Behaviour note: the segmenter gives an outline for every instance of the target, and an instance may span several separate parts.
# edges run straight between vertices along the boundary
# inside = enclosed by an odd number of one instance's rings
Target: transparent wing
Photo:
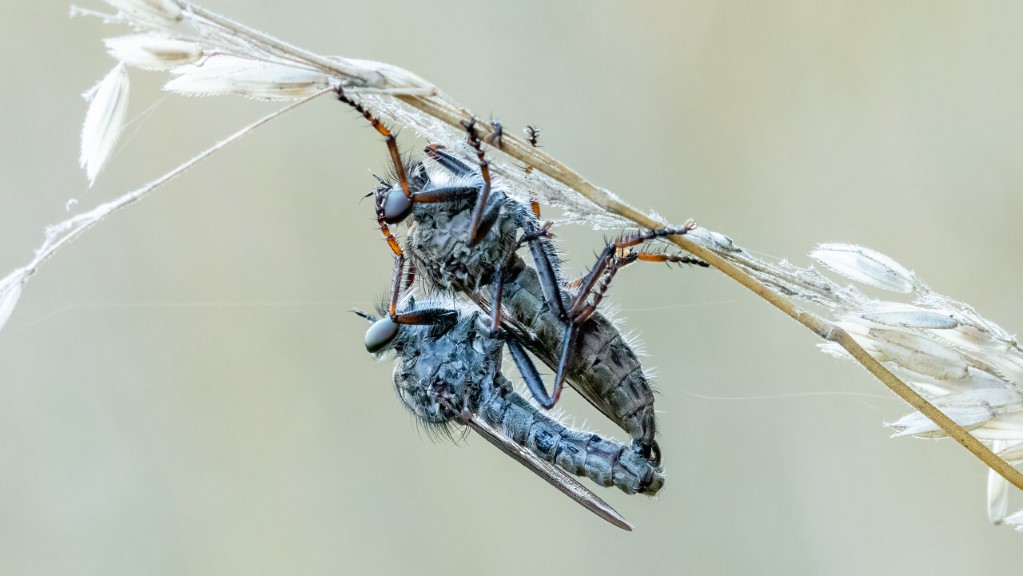
[[[463,413],[461,421],[506,454],[520,463],[566,495],[604,520],[624,530],[631,531],[633,526],[608,504],[565,471],[542,459],[516,443],[473,413]]]

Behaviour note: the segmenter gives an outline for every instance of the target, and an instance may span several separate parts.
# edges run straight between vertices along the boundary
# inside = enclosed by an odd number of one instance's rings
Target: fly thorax
[[[468,244],[471,209],[452,213],[439,210],[431,211],[423,210],[416,212],[416,224],[410,231],[408,239],[409,251],[417,269],[432,286],[445,290],[452,290],[459,286],[472,291],[491,283],[496,266],[503,262],[514,248],[516,238],[514,224],[509,218],[501,216],[480,242],[471,248]]]
[[[408,409],[425,422],[439,424],[449,422],[457,418],[463,409],[476,410],[484,389],[492,387],[494,374],[500,367],[500,341],[489,337],[482,331],[478,312],[462,317],[456,325],[439,334],[425,327],[405,331],[402,335],[399,359],[394,371],[394,384],[399,397]]]
[[[465,401],[467,387],[459,375],[465,368],[461,363],[449,357],[437,363],[426,361],[429,357],[421,355],[422,362],[403,362],[396,366],[394,376],[394,383],[398,395],[408,410],[424,421],[431,423],[447,423],[457,417]]]
[[[450,421],[457,413],[450,406],[456,406],[460,392],[458,379],[445,379],[444,368],[452,363],[458,343],[447,334],[431,337],[430,328],[407,326],[396,343],[399,359],[393,374],[396,392],[408,410],[425,422],[438,424]]]

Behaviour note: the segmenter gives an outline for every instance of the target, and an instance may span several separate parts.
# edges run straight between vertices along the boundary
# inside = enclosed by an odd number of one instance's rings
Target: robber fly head
[[[392,174],[388,180],[382,181],[380,186],[373,192],[376,198],[378,214],[386,224],[394,224],[402,222],[411,214],[417,196],[429,190],[431,182],[424,165],[421,161],[414,161],[403,164],[403,174]]]
[[[365,335],[365,345],[368,352],[378,354],[392,347],[400,353],[408,338],[433,337],[433,332],[442,333],[450,329],[458,315],[452,310],[434,305],[438,303],[428,301],[425,306],[417,308],[414,297],[407,296],[400,312],[388,313],[384,307],[379,308],[380,318],[356,309],[356,314],[366,319],[372,323]]]

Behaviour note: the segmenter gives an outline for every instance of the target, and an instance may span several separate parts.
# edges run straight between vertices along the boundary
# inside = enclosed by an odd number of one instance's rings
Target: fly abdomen
[[[654,495],[664,483],[663,471],[651,461],[618,441],[592,433],[570,429],[513,391],[506,389],[490,398],[481,408],[481,414],[490,424],[539,457],[577,476],[584,476],[603,486],[614,486],[629,494],[638,493]]]
[[[567,381],[592,404],[629,434],[644,453],[648,452],[654,441],[656,430],[653,390],[636,355],[629,344],[616,327],[605,317],[597,313],[579,326],[575,349],[570,352],[567,367]],[[503,304],[513,317],[536,336],[536,342],[524,342],[531,352],[552,368],[557,367],[566,324],[545,304],[537,272],[516,257],[512,262],[516,273],[505,284],[502,294]]]

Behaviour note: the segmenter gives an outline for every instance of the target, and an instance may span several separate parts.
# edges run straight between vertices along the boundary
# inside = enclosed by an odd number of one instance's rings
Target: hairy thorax
[[[430,286],[449,291],[458,289],[474,291],[492,282],[496,268],[504,262],[515,247],[517,226],[513,218],[503,212],[485,236],[473,248],[468,245],[471,209],[455,210],[442,209],[439,205],[423,204],[415,208],[413,226],[409,229],[408,248],[418,274],[422,275]]]
[[[394,380],[396,391],[406,407],[426,424],[445,424],[455,419],[463,409],[475,410],[481,396],[486,396],[486,390],[494,387],[493,377],[499,373],[501,343],[485,336],[478,325],[479,314],[475,313],[461,318],[455,326],[407,326],[395,344],[400,360],[395,367]]]

